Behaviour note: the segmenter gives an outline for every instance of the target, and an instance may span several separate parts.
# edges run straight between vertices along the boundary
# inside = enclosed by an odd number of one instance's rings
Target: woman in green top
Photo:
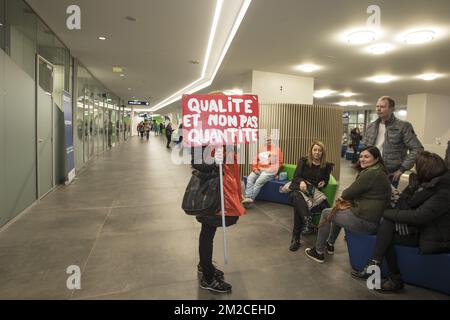
[[[377,147],[370,146],[361,150],[359,161],[359,168],[360,172],[353,183],[346,189],[342,193],[340,200],[351,200],[353,204],[350,209],[342,210],[337,211],[331,222],[326,222],[326,218],[331,211],[329,208],[323,210],[321,219],[323,224],[318,233],[315,247],[305,249],[305,255],[317,262],[322,263],[326,260],[324,255],[325,249],[330,256],[334,253],[334,244],[342,227],[357,233],[371,234],[375,234],[384,210],[389,207],[391,191],[391,187],[380,151]]]

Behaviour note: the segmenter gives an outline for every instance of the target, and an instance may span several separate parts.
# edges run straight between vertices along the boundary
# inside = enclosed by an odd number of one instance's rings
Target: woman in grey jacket
[[[328,217],[332,210],[328,208],[322,211],[321,224],[323,225],[319,229],[315,247],[306,249],[305,254],[314,261],[321,263],[325,262],[325,257],[324,253],[326,248],[328,254],[334,254],[334,244],[342,227],[349,230],[359,233],[372,234],[376,233],[383,210],[389,206],[391,192],[391,188],[380,152],[378,148],[373,146],[369,146],[361,150],[359,166],[360,172],[351,186],[344,190],[341,196],[340,200],[347,200],[352,201],[352,206],[348,209],[338,211],[330,223]]]

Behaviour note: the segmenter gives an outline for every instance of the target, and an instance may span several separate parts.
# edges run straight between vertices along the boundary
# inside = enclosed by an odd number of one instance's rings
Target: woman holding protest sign
[[[230,284],[224,281],[224,272],[216,268],[212,263],[213,251],[213,242],[217,227],[222,227],[222,218],[220,210],[214,215],[204,215],[195,217],[202,225],[199,240],[199,251],[200,261],[197,267],[199,275],[201,275],[200,288],[222,293],[230,292],[232,288]],[[244,215],[245,211],[240,202],[241,189],[239,168],[237,160],[237,154],[235,150],[236,146],[227,146],[226,156],[226,160],[223,166],[223,187],[224,197],[225,223],[226,227],[236,224],[240,216]],[[199,148],[193,148],[192,157],[192,167],[204,174],[218,175],[219,170],[219,164],[224,163],[224,158],[223,147],[215,148]],[[215,164],[206,164],[211,162],[213,156]],[[216,196],[220,197],[220,193]]]

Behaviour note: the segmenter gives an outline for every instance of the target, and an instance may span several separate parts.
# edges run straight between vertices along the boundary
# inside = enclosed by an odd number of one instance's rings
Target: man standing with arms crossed
[[[400,177],[404,172],[412,168],[416,159],[417,153],[424,150],[423,146],[417,137],[412,126],[409,122],[400,120],[394,116],[395,106],[395,101],[390,97],[384,96],[378,99],[376,107],[376,112],[379,118],[368,126],[363,137],[363,144],[375,146],[381,151],[388,172],[388,176],[393,186],[397,188],[399,183]]]

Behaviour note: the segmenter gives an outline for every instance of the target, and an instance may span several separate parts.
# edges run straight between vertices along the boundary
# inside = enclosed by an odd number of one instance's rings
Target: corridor
[[[368,290],[364,283],[351,278],[347,250],[341,235],[336,247],[336,254],[323,265],[318,265],[307,258],[302,251],[316,238],[312,235],[304,239],[301,249],[294,253],[289,251],[292,223],[292,207],[270,203],[258,203],[241,218],[237,225],[227,229],[229,264],[224,266],[222,231],[218,230],[215,240],[214,260],[219,268],[225,271],[225,279],[234,286],[232,293],[223,295],[200,289],[196,269],[198,258],[198,238],[200,226],[193,217],[187,216],[181,209],[181,200],[190,175],[189,165],[174,165],[171,160],[171,151],[165,148],[165,138],[151,136],[149,142],[135,137],[113,149],[105,152],[88,163],[70,186],[61,186],[26,211],[0,231],[0,299],[385,299],[449,299],[450,297],[425,289],[407,286],[403,294],[384,295]],[[65,271],[71,264],[81,268],[81,289],[68,289],[66,282],[70,275]],[[340,181],[352,181],[348,162],[343,161]]]

